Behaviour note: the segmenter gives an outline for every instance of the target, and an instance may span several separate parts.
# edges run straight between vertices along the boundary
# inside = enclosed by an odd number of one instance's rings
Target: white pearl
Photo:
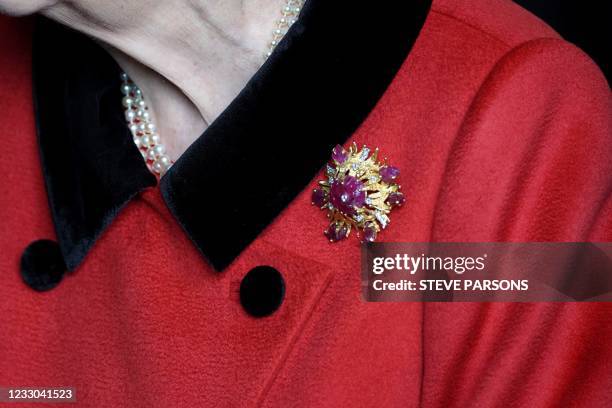
[[[146,106],[146,102],[144,100],[140,99],[137,102],[137,106],[138,104],[139,108],[144,110]]]
[[[136,136],[134,136],[133,139],[134,142],[137,147],[140,148],[142,146],[142,142],[140,137]]]
[[[144,111],[142,110],[136,110],[135,113],[137,117],[142,117],[144,113]]]
[[[154,150],[155,158],[164,154],[166,150],[165,151],[165,147],[163,144],[159,144],[152,148],[153,152]]]
[[[170,160],[168,156],[164,155],[160,156],[158,159],[164,166],[168,166],[170,164]]]
[[[138,131],[143,132],[145,132],[146,128],[146,124],[142,123],[141,123],[137,125],[138,127]]]
[[[158,161],[155,161],[151,166],[154,172],[159,174],[160,173],[161,173],[163,169],[163,165]]]
[[[121,86],[121,92],[125,95],[129,95],[130,91],[131,93],[132,87],[130,85],[126,84],[125,84]]]
[[[135,116],[135,115],[134,111],[130,109],[131,110],[127,110],[125,114],[126,119],[128,122],[132,122],[134,120]]]
[[[129,96],[125,96],[122,101],[124,107],[129,108],[134,104],[134,99]]]
[[[160,158],[155,161],[151,167],[152,167],[153,171],[161,175],[162,175],[168,170],[171,165],[168,161],[167,165],[162,159],[163,158]]]
[[[156,127],[153,123],[148,123],[147,126],[147,130],[153,132],[155,131]]]
[[[122,72],[120,76],[121,80],[125,82],[129,80],[129,79],[128,75],[124,72]]]
[[[150,136],[145,134],[145,135],[141,137],[141,143],[143,147],[149,147],[151,144],[151,138]]]
[[[155,150],[155,148],[150,148],[147,152],[146,157],[147,155],[147,159],[151,160],[155,160],[157,156]]]
[[[149,138],[150,142],[149,146],[151,147],[155,146],[160,143],[160,138],[158,138],[152,137],[155,135],[150,135]]]
[[[131,124],[129,127],[130,131],[134,134],[138,131],[138,126],[135,124]]]
[[[150,113],[148,111],[144,111],[142,115],[142,118],[146,121],[150,120]]]
[[[153,145],[154,144],[159,144],[161,141],[161,139],[160,135],[155,133],[155,134],[150,135],[150,139]]]

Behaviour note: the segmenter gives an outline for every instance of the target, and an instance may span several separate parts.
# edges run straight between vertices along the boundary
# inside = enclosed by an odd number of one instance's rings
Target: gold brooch
[[[399,175],[399,169],[386,163],[386,158],[382,163],[377,160],[378,148],[371,154],[370,149],[364,145],[360,151],[354,142],[347,150],[338,144],[332,151],[332,159],[325,169],[327,179],[319,181],[319,187],[313,190],[312,203],[321,209],[326,210],[330,223],[328,229],[324,231],[325,236],[333,243],[347,238],[353,228],[358,230],[357,234],[361,236],[363,241],[374,241],[381,230],[386,228],[390,221],[389,214],[394,207],[400,206],[405,202],[405,198],[400,190],[401,186],[395,182]]]

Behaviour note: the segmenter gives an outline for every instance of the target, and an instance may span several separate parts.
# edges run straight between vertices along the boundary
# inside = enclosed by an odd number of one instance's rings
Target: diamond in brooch
[[[354,142],[347,150],[339,145],[332,150],[332,158],[325,171],[328,180],[319,180],[319,186],[312,192],[312,204],[326,211],[330,222],[329,226],[324,232],[325,236],[333,243],[347,238],[350,234],[351,230],[356,229],[363,241],[374,241],[382,229],[386,228],[390,221],[389,214],[394,207],[399,207],[405,202],[405,198],[396,180],[399,176],[399,169],[377,160],[378,148],[370,156],[370,149],[365,146],[360,150]]]

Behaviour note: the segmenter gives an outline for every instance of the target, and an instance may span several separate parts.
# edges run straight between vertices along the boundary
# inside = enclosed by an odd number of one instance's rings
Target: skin
[[[18,16],[39,13],[91,36],[101,43],[142,90],[159,132],[171,158],[175,161],[236,96],[261,65],[275,22],[279,17],[284,0],[103,0],[0,0],[0,13]]]

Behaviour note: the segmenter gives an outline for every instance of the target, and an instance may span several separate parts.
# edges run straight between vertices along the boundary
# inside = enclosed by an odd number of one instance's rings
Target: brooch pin
[[[375,240],[380,231],[386,228],[390,221],[389,214],[394,207],[400,206],[405,202],[405,198],[401,191],[401,187],[395,181],[399,175],[399,169],[386,164],[386,159],[382,163],[377,160],[378,148],[370,156],[370,149],[364,145],[360,151],[355,142],[347,150],[338,144],[332,151],[332,158],[325,171],[327,179],[319,181],[319,187],[313,190],[312,197],[312,204],[327,212],[330,224],[324,234],[332,243],[348,238],[352,229],[356,229],[358,235],[362,234],[362,240],[371,242]]]

